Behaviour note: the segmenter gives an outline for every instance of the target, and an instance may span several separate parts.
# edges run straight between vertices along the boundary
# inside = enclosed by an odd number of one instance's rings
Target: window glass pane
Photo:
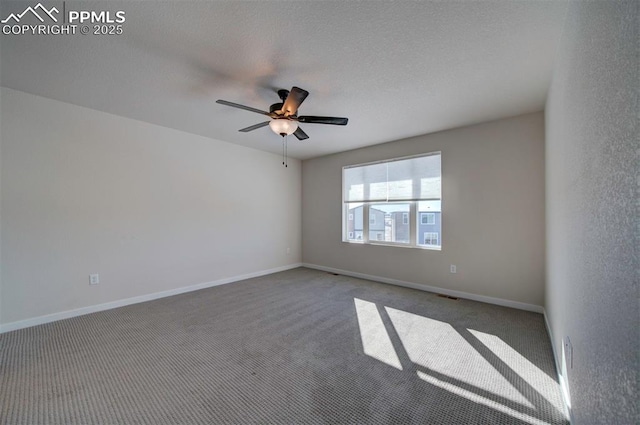
[[[439,234],[436,232],[425,232],[424,235],[424,245],[428,245],[433,246],[433,245],[437,246],[438,244],[438,238]]]
[[[362,203],[353,203],[351,204],[345,204],[345,212],[347,220],[346,220],[344,240],[351,241],[363,241],[363,207]]]
[[[419,201],[417,207],[418,213],[417,244],[421,246],[436,247],[441,247],[441,201]]]
[[[388,162],[389,197],[388,201],[411,199],[440,198],[440,176],[441,178],[440,154],[429,155],[393,161]]]
[[[410,207],[410,203],[374,203],[369,205],[369,217],[370,221],[369,230],[369,240],[373,242],[378,241],[401,243],[410,243],[410,229],[409,220],[404,218],[409,216]]]
[[[387,171],[385,163],[368,165],[343,169],[343,180],[345,201],[382,200],[387,200]]]
[[[420,182],[420,193],[418,198],[423,199],[437,199],[441,198],[441,179],[438,175],[438,177],[423,178]]]
[[[362,184],[352,184],[354,185],[349,185],[347,189],[349,193],[346,193],[346,199],[349,200],[360,200],[364,199],[364,185]]]
[[[369,194],[368,199],[379,200],[387,200],[387,188],[388,186],[386,181],[384,182],[369,183]]]
[[[420,224],[427,225],[431,225],[435,224],[435,213],[431,212],[421,212],[420,215]]]
[[[378,202],[383,201],[387,202],[413,200],[439,199],[441,195],[441,157],[439,153],[428,155],[357,166],[343,168],[343,190],[345,202],[364,201]]]
[[[413,199],[413,180],[390,180],[388,184],[389,190],[389,196],[394,199]]]

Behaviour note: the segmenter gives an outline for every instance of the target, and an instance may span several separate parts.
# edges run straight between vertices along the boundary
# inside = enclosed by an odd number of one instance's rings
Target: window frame
[[[440,251],[443,249],[442,244],[442,174],[442,151],[433,151],[428,153],[357,164],[348,165],[342,167],[341,189],[342,193],[342,207],[343,211],[342,216],[343,227],[342,236],[342,242],[360,244],[379,246],[401,247],[408,248]],[[422,157],[432,156],[435,155],[440,156],[440,198],[428,198],[416,200],[402,200],[386,202],[389,204],[399,203],[404,204],[409,204],[408,220],[410,240],[409,243],[388,241],[372,240],[369,238],[370,234],[370,223],[371,217],[369,213],[369,206],[376,204],[385,203],[378,200],[370,201],[351,201],[362,206],[363,221],[362,238],[361,240],[354,239],[350,240],[346,238],[347,234],[347,218],[350,202],[345,202],[344,193],[345,187],[344,178],[344,170],[350,168],[412,159]],[[440,232],[428,232],[431,233],[436,233],[439,245],[420,245],[418,236],[420,215],[418,211],[418,203],[427,200],[436,200],[440,202]],[[435,223],[435,213],[429,213],[434,215],[434,225]]]

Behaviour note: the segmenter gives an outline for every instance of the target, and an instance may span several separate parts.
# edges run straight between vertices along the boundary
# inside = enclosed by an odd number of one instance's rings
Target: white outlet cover
[[[456,265],[450,265],[450,272],[453,273],[457,273],[457,269]]]
[[[99,284],[99,274],[90,274],[89,277],[90,285],[95,285]]]
[[[565,358],[568,369],[572,369],[573,367],[573,349],[572,344],[568,336],[567,336],[564,341],[563,351],[566,358]]]

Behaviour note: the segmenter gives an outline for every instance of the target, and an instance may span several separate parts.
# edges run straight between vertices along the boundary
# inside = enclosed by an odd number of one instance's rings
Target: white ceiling
[[[290,136],[289,155],[302,159],[543,109],[566,8],[566,1],[312,1],[238,1],[178,2],[66,2],[66,8],[93,10],[125,11],[124,35],[79,35],[60,36],[0,35],[0,81],[3,86],[82,106],[279,154],[281,141],[267,126],[247,134],[236,130],[263,121],[265,116],[216,104],[217,98],[265,109],[279,100],[274,89],[299,86],[311,92],[298,114],[344,116],[350,119],[347,127],[312,124],[301,125],[311,138],[302,142]],[[1,1],[0,14],[3,18],[38,2]],[[47,1],[43,4],[62,8],[62,2]]]

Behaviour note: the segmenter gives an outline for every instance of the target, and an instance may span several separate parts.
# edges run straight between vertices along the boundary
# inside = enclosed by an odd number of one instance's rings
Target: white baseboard
[[[538,313],[544,313],[543,307],[541,306],[504,299],[491,297],[453,290],[394,279],[371,275],[312,264],[308,263],[302,263],[303,267],[341,274],[348,276],[370,280],[419,290],[482,302]]]
[[[552,350],[556,367],[556,370],[559,371],[558,356],[558,351],[557,351],[555,342],[551,327],[549,323],[547,314],[545,309],[543,309],[543,315],[547,332],[549,336],[551,342]]]
[[[552,349],[556,371],[557,378],[561,388],[563,384],[563,378],[560,371],[562,370],[560,362],[561,357],[558,355],[561,353],[557,350],[555,341],[556,341],[551,327],[549,323],[548,316],[545,309],[543,309],[543,314],[546,327],[549,338],[551,342]],[[574,423],[573,413],[571,407],[570,409],[570,404],[564,389],[561,389],[562,396],[565,409],[565,414],[569,420],[570,424]]]
[[[50,314],[4,324],[0,324],[0,334],[3,333],[47,323],[92,313],[148,301],[180,294],[226,284],[283,271],[296,268],[301,267],[301,262],[274,268],[231,277],[173,289],[114,301],[96,305]]]

